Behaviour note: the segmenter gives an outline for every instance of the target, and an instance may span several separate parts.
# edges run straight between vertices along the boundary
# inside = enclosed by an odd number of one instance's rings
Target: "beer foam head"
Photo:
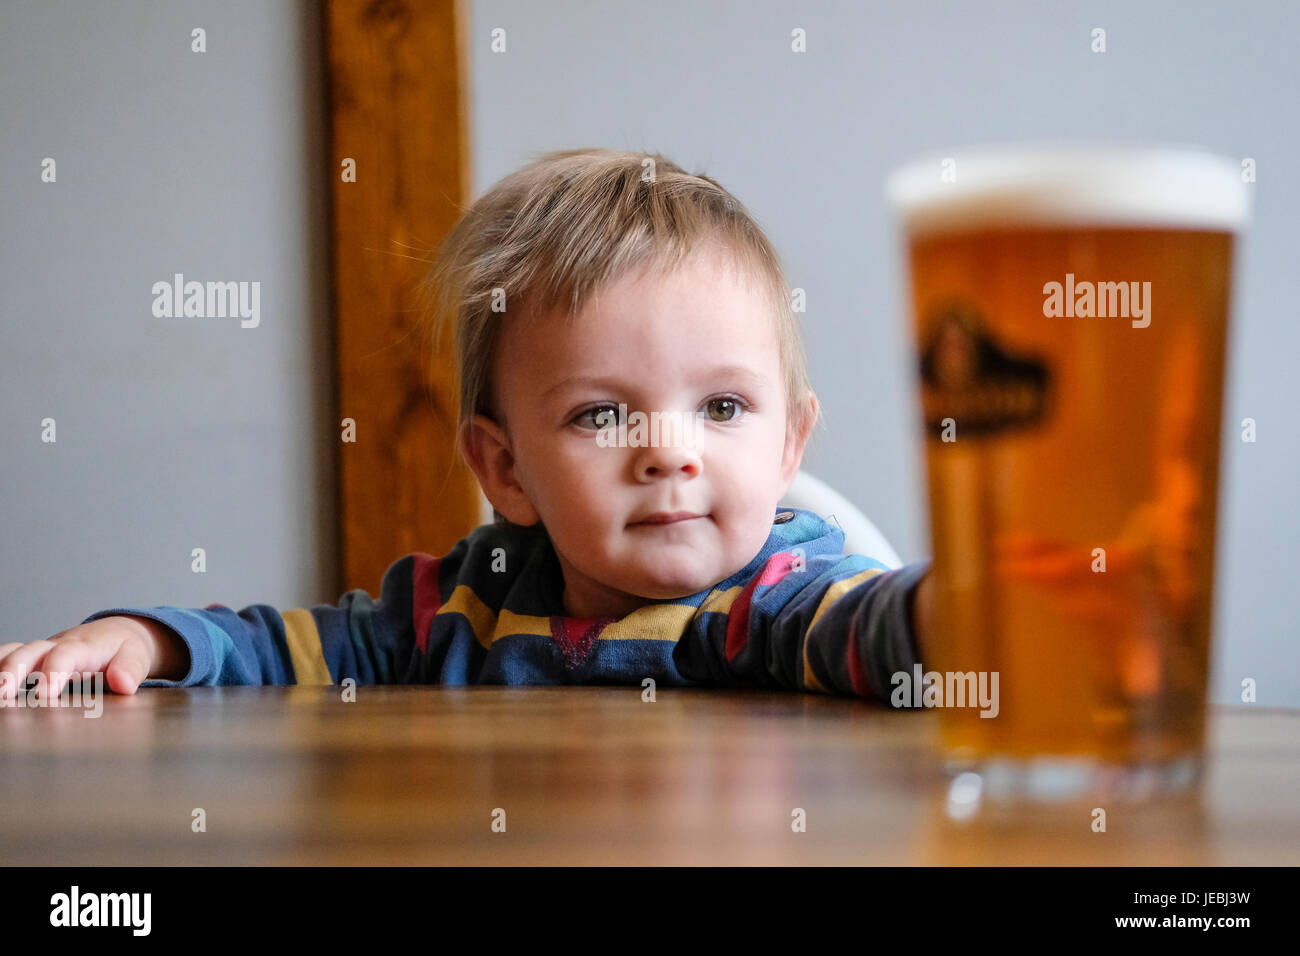
[[[1060,225],[1140,226],[1238,231],[1249,222],[1252,184],[1243,181],[1241,163],[1190,147],[1119,147],[1052,145],[1008,145],[953,149],[911,163],[894,171],[886,181],[886,195],[910,234],[981,228]]]

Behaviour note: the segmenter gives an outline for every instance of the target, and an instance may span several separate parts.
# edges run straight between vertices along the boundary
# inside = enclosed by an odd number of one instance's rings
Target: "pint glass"
[[[935,597],[935,632],[920,650],[925,669],[945,683],[937,694],[947,767],[989,797],[1040,799],[1102,794],[1126,798],[1187,789],[1200,775],[1210,654],[1221,411],[1233,241],[1248,221],[1250,185],[1237,162],[1186,149],[1050,147],[960,149],[899,169],[886,188],[905,235],[925,446]],[[971,702],[977,685],[997,691],[990,706]]]

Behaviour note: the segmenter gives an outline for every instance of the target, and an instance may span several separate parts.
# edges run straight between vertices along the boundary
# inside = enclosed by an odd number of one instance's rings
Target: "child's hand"
[[[43,673],[47,681],[47,696],[54,697],[62,693],[68,674],[103,672],[109,689],[120,694],[133,694],[141,682],[151,676],[163,679],[181,679],[188,668],[188,652],[180,638],[169,628],[152,619],[124,615],[106,617],[62,631],[48,639],[30,642],[0,644],[0,699],[14,699],[31,673]],[[53,672],[61,672],[57,685],[51,682]]]

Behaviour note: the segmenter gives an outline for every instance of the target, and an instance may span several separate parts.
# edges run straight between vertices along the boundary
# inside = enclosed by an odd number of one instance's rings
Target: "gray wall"
[[[805,466],[859,503],[909,561],[928,555],[918,408],[913,397],[897,236],[880,194],[883,174],[916,154],[959,144],[1063,137],[1186,142],[1257,160],[1256,222],[1240,253],[1225,405],[1213,699],[1235,702],[1242,677],[1257,679],[1261,703],[1300,706],[1300,592],[1289,585],[1288,543],[1298,536],[1296,378],[1300,187],[1288,163],[1299,145],[1292,117],[1300,73],[1292,48],[1300,15],[1285,3],[1066,4],[663,2],[657,4],[475,0],[470,6],[474,194],[542,150],[595,144],[659,152],[722,181],[754,210],[809,299],[805,325],[813,377],[829,427],[808,452]],[[298,4],[7,3],[0,25],[3,274],[4,540],[0,545],[0,584],[13,640],[45,636],[113,603],[303,605],[337,597],[322,590],[334,567],[335,528],[325,482],[334,440],[327,365],[319,22]],[[179,270],[194,278],[262,280],[262,326],[240,330],[237,320],[154,320],[149,286]],[[1237,422],[1250,415],[1259,423],[1256,444],[1237,442]],[[206,26],[209,53],[189,53],[189,29]],[[208,574],[190,574],[189,550],[208,547]],[[39,183],[39,161],[58,159],[59,184]],[[58,444],[40,443],[39,421],[58,418]],[[1107,29],[1108,52],[1089,52],[1090,29]],[[790,53],[790,30],[807,30],[808,53]],[[489,52],[492,28],[507,30],[507,53]]]
[[[3,536],[0,546],[0,603],[5,609],[5,640],[35,640],[76,624],[94,610],[123,605],[275,604],[284,608],[335,599],[322,588],[337,573],[331,459],[337,442],[331,399],[327,212],[320,23],[312,5],[296,3],[4,2],[0,18],[0,370]],[[260,281],[260,325],[243,329],[238,318],[154,318],[152,285],[179,272],[194,280]],[[207,32],[207,53],[190,52],[190,30]],[[44,157],[56,159],[57,183],[39,180]],[[40,422],[55,418],[57,442],[42,443]],[[205,548],[207,573],[192,573],[190,553]]]

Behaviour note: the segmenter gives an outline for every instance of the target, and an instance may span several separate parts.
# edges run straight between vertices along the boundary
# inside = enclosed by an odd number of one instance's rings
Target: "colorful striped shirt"
[[[398,559],[385,571],[378,599],[354,588],[335,604],[283,610],[259,603],[237,611],[217,603],[200,610],[169,607],[103,609],[85,620],[126,613],[151,618],[173,629],[189,650],[189,669],[181,681],[149,679],[140,686],[339,684],[350,678],[357,683],[496,684],[641,684],[647,678],[668,686],[741,686],[827,693],[888,701],[893,673],[910,672],[919,659],[911,617],[913,592],[930,566],[928,560],[894,569],[863,555],[843,553],[844,532],[810,510],[779,509],[765,547],[741,570],[708,589],[686,597],[652,600],[621,618],[572,618],[563,613],[563,571],[543,526],[480,525],[440,558],[417,552]]]

